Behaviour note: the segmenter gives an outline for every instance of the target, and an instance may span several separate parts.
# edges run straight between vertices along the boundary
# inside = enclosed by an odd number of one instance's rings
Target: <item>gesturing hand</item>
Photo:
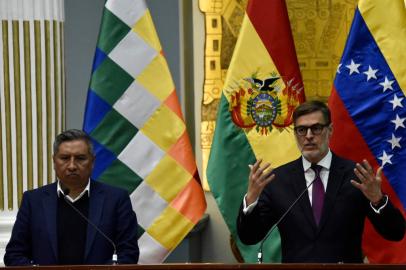
[[[359,189],[372,204],[376,204],[382,199],[383,195],[381,188],[382,178],[381,180],[382,167],[378,168],[376,175],[374,173],[372,168],[366,159],[361,164],[359,163],[356,164],[356,168],[354,168],[354,171],[359,180],[360,181],[351,180],[352,185]]]
[[[250,169],[249,179],[248,184],[248,189],[247,193],[246,200],[247,205],[249,205],[255,201],[256,201],[259,196],[266,185],[272,181],[276,176],[272,173],[274,169],[270,167],[270,163],[266,163],[262,168],[261,166],[262,158],[256,161],[254,165],[249,165]]]

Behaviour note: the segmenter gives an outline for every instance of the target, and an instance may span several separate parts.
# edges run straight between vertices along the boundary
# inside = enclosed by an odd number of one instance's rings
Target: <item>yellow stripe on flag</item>
[[[296,145],[294,136],[293,129],[286,129],[281,132],[275,129],[274,128],[270,135],[266,136],[260,135],[257,131],[253,130],[246,135],[257,159],[262,158],[264,162],[270,162],[273,168],[282,165],[295,159],[299,157],[300,153]]]
[[[136,79],[136,81],[142,85],[151,93],[155,96],[161,101],[164,101],[175,89],[169,69],[165,59],[160,53],[158,56],[154,58],[152,62],[148,65]]]
[[[160,52],[162,50],[160,42],[154,27],[151,15],[149,10],[147,10],[144,15],[140,18],[134,26],[132,30],[139,35],[152,47],[157,51]]]
[[[171,250],[187,235],[188,231],[192,229],[194,225],[192,222],[170,206],[169,205],[162,213],[153,223],[146,231],[167,249]]]
[[[403,55],[403,60],[405,59],[406,47],[406,8],[403,1],[399,0],[381,0],[377,1],[360,1],[358,7],[363,18],[388,64],[405,96],[406,94],[406,70],[404,61],[400,61],[399,57]]]
[[[226,77],[224,94],[230,102],[232,91],[236,89],[236,84],[243,78],[248,78],[252,77],[254,71],[258,78],[263,79],[270,77],[272,71],[276,77],[280,75],[272,59],[250,20],[245,16],[240,32],[245,34],[239,38],[235,48],[234,55],[230,64],[230,68]],[[294,135],[292,127],[285,128],[282,132],[274,127],[271,133],[267,135],[262,135],[254,128],[249,131],[245,131],[247,137],[255,155],[258,159],[262,158],[264,162],[271,162],[272,166],[275,167],[286,163],[299,157],[300,153],[296,147]],[[283,80],[279,80],[278,89],[284,89],[285,87]],[[283,107],[282,116],[286,116],[286,107]]]
[[[145,124],[141,131],[162,149],[167,152],[171,146],[175,144],[185,131],[185,126],[183,121],[171,110],[165,105],[163,105],[157,109],[150,118]]]
[[[148,176],[145,180],[158,194],[168,202],[171,202],[177,195],[187,184],[192,177],[192,175],[190,174],[183,168],[171,157],[167,155],[160,162]],[[176,179],[176,181],[169,180],[171,179]]]
[[[258,78],[262,79],[270,76],[270,71],[278,72],[274,63],[268,52],[247,16],[245,15],[240,32],[245,34],[243,38],[239,38],[234,50],[234,54],[238,57],[233,57],[230,63],[230,68],[228,71],[225,82],[224,94],[229,102],[231,104],[230,98],[232,91],[237,87],[240,80],[244,78],[250,78],[256,73]],[[279,72],[275,75],[279,76]]]

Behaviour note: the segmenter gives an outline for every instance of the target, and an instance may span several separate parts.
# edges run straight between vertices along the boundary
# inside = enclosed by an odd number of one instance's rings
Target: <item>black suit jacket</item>
[[[5,266],[16,266],[37,264],[42,265],[58,265],[57,207],[58,209],[57,182],[34,190],[25,192],[17,216],[13,229],[11,238],[6,248],[4,259]],[[137,242],[137,221],[136,216],[132,208],[128,193],[124,190],[95,181],[91,181],[90,189],[88,218],[106,235],[117,245],[118,263],[137,263],[139,255],[139,250]],[[107,264],[111,263],[113,248],[111,244],[90,225],[88,224],[84,259],[86,264]]]
[[[401,240],[405,232],[405,222],[401,213],[389,202],[379,215],[371,209],[369,202],[363,194],[350,183],[350,179],[357,179],[353,171],[355,164],[351,161],[343,159],[333,154],[322,215],[319,226],[316,225],[308,195],[306,193],[278,226],[281,237],[282,257],[282,262],[362,262],[361,242],[365,217],[369,218],[377,231],[388,240]],[[299,195],[307,187],[301,158],[274,169],[275,179],[267,185],[261,194],[257,205],[252,212],[246,215],[242,211],[242,205],[237,222],[238,235],[244,244],[254,244],[259,242]]]

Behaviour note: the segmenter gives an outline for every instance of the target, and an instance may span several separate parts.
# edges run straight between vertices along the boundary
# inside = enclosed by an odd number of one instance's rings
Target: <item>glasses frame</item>
[[[311,132],[314,135],[320,135],[326,127],[330,126],[330,123],[326,124],[317,123],[310,126],[305,126],[301,125],[301,126],[294,127],[295,134],[302,137],[306,136],[308,133],[309,128]],[[298,132],[299,129],[301,129],[304,128],[305,131],[302,135],[301,133],[303,132]]]

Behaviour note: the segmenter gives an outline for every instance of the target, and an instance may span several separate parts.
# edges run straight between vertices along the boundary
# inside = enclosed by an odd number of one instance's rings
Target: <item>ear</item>
[[[95,158],[96,159],[95,155],[91,155],[91,160],[92,164],[91,168],[92,166],[92,170],[93,170],[95,162]]]
[[[333,125],[331,122],[329,126],[328,125],[329,134],[329,138],[332,136],[333,132]]]

